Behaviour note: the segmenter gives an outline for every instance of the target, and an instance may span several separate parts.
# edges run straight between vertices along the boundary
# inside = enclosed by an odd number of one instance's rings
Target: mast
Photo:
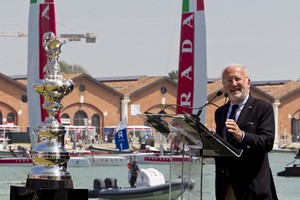
[[[43,46],[43,37],[44,33],[52,31],[56,36],[56,26],[55,7],[54,0],[30,0],[29,18],[28,31],[28,51],[27,74],[27,95],[28,99],[29,119],[29,133],[31,141],[31,147],[33,148],[36,142],[37,136],[34,132],[37,128],[40,122],[44,121],[47,115],[46,111],[43,108],[42,110],[43,98],[34,90],[33,85],[37,80],[44,78],[44,68],[47,62],[46,54],[45,50]]]
[[[207,75],[206,52],[206,32],[205,27],[204,4],[203,0],[183,0],[181,26],[180,49],[179,60],[178,79],[178,83],[177,106],[177,114],[180,114],[184,112],[191,114],[197,113],[197,109],[192,108],[198,108],[206,103],[207,97]],[[202,115],[203,115],[204,122],[205,112],[203,112]]]

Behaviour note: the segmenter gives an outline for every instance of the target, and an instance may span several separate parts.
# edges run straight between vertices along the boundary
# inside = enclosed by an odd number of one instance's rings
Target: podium
[[[203,157],[240,157],[243,151],[242,149],[238,149],[233,146],[218,134],[215,134],[207,129],[196,117],[186,113],[184,114],[173,115],[163,114],[153,114],[146,112],[145,114],[147,119],[146,120],[149,124],[151,126],[165,136],[168,137],[171,135],[175,136],[177,140],[179,139],[183,144],[194,150],[199,151],[200,157],[201,170],[200,174],[201,178],[200,189],[200,199],[202,199],[202,191],[203,169]],[[168,122],[167,118],[170,119]]]
[[[167,114],[154,114],[146,113],[147,121],[151,126],[162,134],[167,137],[172,134],[180,138],[182,142],[190,148],[202,150],[200,156],[207,157],[240,157],[243,150],[236,148],[219,135],[212,132],[207,129],[197,118],[192,116],[189,114],[169,115]],[[171,123],[164,119],[166,118],[171,118]]]

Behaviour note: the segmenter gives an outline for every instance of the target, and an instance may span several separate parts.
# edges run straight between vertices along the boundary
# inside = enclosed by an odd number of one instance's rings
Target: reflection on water
[[[94,178],[103,178],[110,177],[117,178],[119,187],[128,187],[127,178],[127,166],[114,166],[106,167],[108,166],[99,167],[95,167],[81,168],[69,167],[68,169],[71,173],[75,189],[76,188],[83,188],[88,189],[92,188]],[[293,160],[295,155],[292,153],[270,153],[269,156],[273,174],[279,199],[282,200],[298,200],[300,195],[299,184],[300,186],[300,177],[289,177],[291,178],[277,176],[277,172],[284,170],[285,165]],[[169,180],[169,175],[173,178],[181,177],[183,175],[184,179],[190,177],[195,180],[196,184],[195,188],[189,193],[186,192],[183,199],[200,199],[200,176],[201,166],[200,164],[184,165],[182,170],[182,165],[178,164],[170,166],[168,165],[144,165],[140,164],[139,167],[142,168],[152,167],[156,168],[164,174],[166,180]],[[9,199],[10,185],[20,185],[26,182],[27,175],[32,167],[0,167],[1,172],[0,185],[0,199],[2,200]],[[214,164],[207,164],[203,166],[203,189],[202,187],[203,200],[214,200]]]

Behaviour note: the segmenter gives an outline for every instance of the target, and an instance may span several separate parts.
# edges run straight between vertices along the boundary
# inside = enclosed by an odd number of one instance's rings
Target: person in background
[[[128,182],[130,185],[131,175],[131,169],[132,163],[131,165],[130,159],[127,164],[128,172]]]
[[[137,164],[137,161],[136,160],[134,161],[133,162],[130,169],[131,174],[130,181],[130,185],[132,188],[135,187],[136,179],[137,181],[137,176],[139,172],[139,168]]]
[[[250,77],[245,67],[238,64],[231,64],[225,68],[222,74],[222,83],[224,92],[228,94],[229,101],[224,105],[217,109],[215,113],[216,133],[221,135],[226,140],[237,149],[242,149],[243,151],[240,157],[215,157],[216,174],[215,179],[215,194],[217,200],[276,200],[278,199],[268,157],[268,153],[272,150],[274,141],[275,131],[274,112],[271,104],[260,99],[254,98],[250,93]]]

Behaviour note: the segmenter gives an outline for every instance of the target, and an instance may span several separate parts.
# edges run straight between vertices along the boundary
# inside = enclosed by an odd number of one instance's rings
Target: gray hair
[[[223,76],[225,71],[228,67],[238,67],[243,69],[245,73],[246,77],[250,77],[249,74],[249,73],[246,67],[240,64],[236,63],[232,63],[228,65],[223,69],[221,76],[222,81],[223,80]]]

